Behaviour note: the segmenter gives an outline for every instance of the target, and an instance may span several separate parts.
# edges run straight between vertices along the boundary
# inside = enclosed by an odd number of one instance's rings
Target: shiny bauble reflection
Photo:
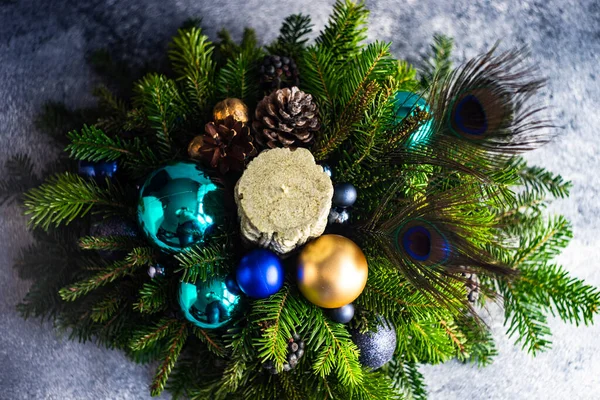
[[[220,217],[224,216],[222,194],[201,165],[193,162],[178,162],[160,168],[150,174],[140,190],[137,214],[141,229],[151,242],[163,249],[176,252],[203,241]]]
[[[186,282],[181,282],[179,292],[179,304],[184,315],[190,322],[199,327],[205,329],[214,329],[219,328],[225,325],[231,320],[232,314],[239,301],[239,295],[232,294],[227,287],[225,280],[221,278],[214,278],[216,279],[205,281],[197,281],[195,284]]]
[[[328,234],[320,237],[306,245],[299,255],[297,276],[298,280],[298,286],[302,294],[312,303],[323,308],[338,308],[353,302],[362,292],[367,282],[368,268],[366,257],[360,248],[351,240],[343,236]]]

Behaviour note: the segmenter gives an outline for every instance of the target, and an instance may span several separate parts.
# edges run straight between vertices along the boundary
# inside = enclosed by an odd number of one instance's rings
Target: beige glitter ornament
[[[241,232],[244,239],[249,242],[281,254],[286,254],[311,239],[319,236],[325,231],[333,193],[333,186],[330,178],[316,162],[310,151],[302,148],[291,150],[287,147],[263,151],[249,164],[235,187],[235,198],[241,223]]]

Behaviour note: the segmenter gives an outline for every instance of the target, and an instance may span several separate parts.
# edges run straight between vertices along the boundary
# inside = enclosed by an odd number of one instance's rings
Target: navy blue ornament
[[[354,306],[350,303],[341,307],[332,309],[326,309],[325,311],[328,317],[335,322],[345,324],[351,321],[354,316],[355,310]]]
[[[356,202],[357,196],[357,191],[353,184],[347,183],[340,183],[335,185],[334,189],[334,193],[332,201],[334,205],[344,208],[350,207]]]
[[[202,166],[193,162],[177,162],[158,169],[148,177],[140,190],[137,214],[140,227],[151,242],[165,250],[177,252],[185,248],[202,242],[210,233],[214,225],[224,214],[222,193],[208,175]]]
[[[381,317],[377,326],[377,331],[369,331],[365,333],[361,333],[357,330],[351,330],[352,340],[360,350],[359,360],[361,364],[374,370],[379,368],[392,360],[396,347],[396,335],[395,328]]]
[[[230,293],[235,294],[233,295],[238,295],[242,293],[240,288],[237,283],[236,278],[234,273],[230,273],[225,279],[225,282],[226,286]]]
[[[274,253],[265,249],[255,249],[244,256],[241,260],[236,270],[236,278],[239,288],[247,295],[253,298],[266,298],[280,290],[284,282],[284,270],[280,258]]]
[[[97,162],[85,161],[81,160],[78,164],[78,170],[79,174],[85,177],[94,179],[100,181],[104,180],[106,178],[112,178],[115,173],[116,173],[118,168],[117,161],[101,161]]]
[[[348,210],[344,208],[340,208],[334,207],[329,211],[328,222],[330,224],[343,224],[349,221],[350,217],[350,214]]]
[[[429,106],[423,97],[414,93],[406,91],[399,91],[395,94],[394,103],[394,109],[396,116],[396,122],[401,123],[404,118],[413,114],[417,106],[423,111],[430,113],[431,111]],[[418,127],[411,135],[409,143],[415,145],[421,143],[425,143],[432,134],[433,120],[429,119]]]
[[[194,284],[185,282],[181,282],[179,292],[179,304],[183,313],[188,321],[199,327],[205,329],[213,329],[222,327],[231,320],[232,314],[239,301],[239,296],[230,292],[222,278],[215,278],[214,280],[204,281],[199,281]]]

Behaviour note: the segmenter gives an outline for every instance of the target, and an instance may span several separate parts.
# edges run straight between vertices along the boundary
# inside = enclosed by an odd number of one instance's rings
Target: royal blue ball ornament
[[[422,96],[418,94],[406,91],[399,91],[395,94],[394,101],[394,109],[396,117],[396,123],[401,123],[404,118],[410,115],[413,115],[417,107],[426,112],[430,113],[431,111],[430,107]],[[431,118],[419,126],[412,134],[410,138],[410,145],[416,145],[427,142],[432,132],[433,121]]]
[[[117,161],[98,161],[100,162],[85,161],[81,160],[78,164],[78,173],[82,176],[100,181],[102,181],[108,178],[112,178],[117,171],[118,167]]]
[[[179,292],[179,304],[183,313],[188,321],[201,328],[206,329],[214,329],[222,327],[228,323],[231,319],[234,311],[239,302],[239,296],[230,292],[223,278],[215,278],[207,281],[198,281],[195,283],[181,282]]]
[[[160,168],[150,174],[140,189],[137,216],[140,227],[150,241],[162,249],[174,252],[178,252],[185,248],[202,242],[214,226],[224,214],[222,192],[212,180],[201,165],[193,162],[177,162]]]
[[[250,297],[259,299],[268,297],[276,293],[282,288],[284,281],[284,270],[280,258],[274,253],[265,249],[255,249],[246,254],[240,261],[236,270],[236,277],[237,283],[242,292]]]

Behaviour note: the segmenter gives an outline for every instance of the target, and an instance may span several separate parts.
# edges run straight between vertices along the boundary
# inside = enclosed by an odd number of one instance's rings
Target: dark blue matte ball
[[[80,175],[90,178],[98,179],[102,180],[106,178],[112,178],[117,170],[117,161],[103,161],[97,162],[83,161],[79,161],[78,169]]]
[[[326,312],[330,319],[336,322],[340,323],[345,324],[351,321],[354,315],[355,310],[353,304],[348,304],[341,307],[332,309],[327,309]]]
[[[237,283],[236,278],[234,273],[230,273],[225,279],[225,284],[229,292],[236,296],[241,294],[241,292],[240,288]]]
[[[241,290],[247,295],[254,298],[266,298],[280,290],[282,288],[284,280],[284,271],[280,258],[274,253],[265,249],[255,249],[244,256],[238,265],[236,272],[236,277],[237,283]]]
[[[340,183],[335,185],[334,190],[333,201],[332,199],[334,205],[344,208],[352,206],[355,202],[357,198],[357,190],[352,184],[348,183]]]

